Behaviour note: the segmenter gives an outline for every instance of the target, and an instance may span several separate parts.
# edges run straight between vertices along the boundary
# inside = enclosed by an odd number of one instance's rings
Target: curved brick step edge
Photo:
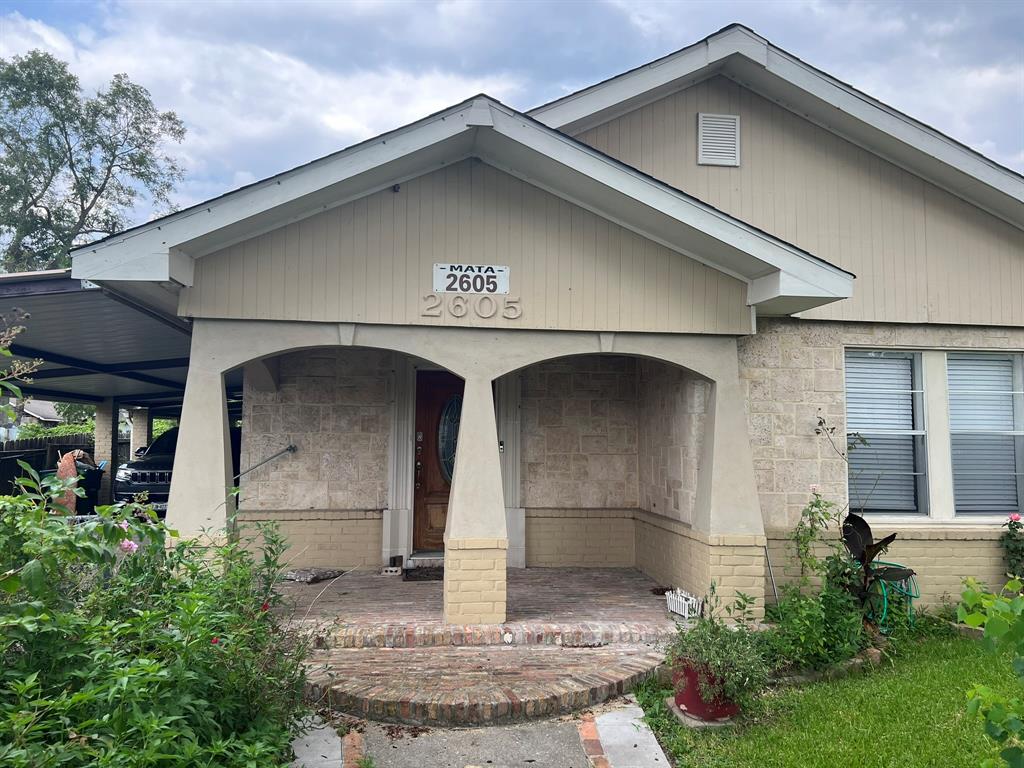
[[[529,684],[525,686],[505,685],[500,679],[488,684],[476,683],[442,694],[433,687],[418,691],[395,691],[376,680],[330,680],[315,676],[306,680],[306,699],[317,706],[367,719],[413,725],[448,726],[482,726],[569,714],[626,693],[643,680],[656,675],[664,660],[661,654],[647,650],[624,658],[616,665],[608,665],[564,676],[556,680]]]
[[[514,623],[502,625],[436,625],[432,626],[393,624],[368,625],[362,624],[338,624],[330,634],[329,648],[393,648],[506,645],[519,646],[542,645],[559,645],[565,647],[600,647],[615,644],[658,644],[671,639],[676,633],[675,627],[627,622],[621,623],[592,622],[573,624],[548,624]]]

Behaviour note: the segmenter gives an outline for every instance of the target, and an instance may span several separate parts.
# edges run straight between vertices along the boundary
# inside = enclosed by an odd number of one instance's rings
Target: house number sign
[[[509,267],[496,265],[454,264],[434,263],[433,268],[433,293],[424,295],[420,315],[424,317],[449,317],[457,319],[470,316],[485,320],[498,317],[508,320],[515,320],[523,315],[519,297],[509,296]]]
[[[508,266],[460,264],[444,264],[434,263],[433,268],[433,290],[437,293],[484,294],[509,294],[509,270]]]

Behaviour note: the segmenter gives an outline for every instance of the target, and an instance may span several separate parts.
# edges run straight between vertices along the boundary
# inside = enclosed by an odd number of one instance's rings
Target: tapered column
[[[735,344],[730,344],[722,353],[708,408],[698,486],[698,501],[693,525],[707,542],[707,573],[701,576],[715,583],[723,605],[728,605],[739,591],[756,599],[755,615],[762,615],[765,590],[765,537],[744,406],[744,399],[738,376],[738,364]]]
[[[445,532],[444,621],[452,624],[503,623],[506,616],[506,573],[508,540],[494,404],[490,379],[482,377],[466,378],[454,473]]]
[[[223,376],[219,371],[205,366],[201,356],[197,357],[194,337],[192,358],[188,374],[173,469],[167,516],[168,524],[184,538],[199,536],[218,539],[225,535],[228,518],[234,507],[234,499],[230,492],[232,467],[227,409]]]

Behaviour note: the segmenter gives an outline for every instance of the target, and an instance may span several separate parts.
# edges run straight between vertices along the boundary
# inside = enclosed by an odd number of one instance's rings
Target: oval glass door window
[[[452,395],[442,407],[439,419],[437,445],[439,465],[442,475],[447,483],[451,484],[453,475],[462,405],[462,395]]]

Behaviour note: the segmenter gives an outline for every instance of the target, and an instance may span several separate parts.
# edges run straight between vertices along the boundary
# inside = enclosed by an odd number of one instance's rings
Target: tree
[[[95,416],[95,406],[84,404],[64,402],[57,402],[54,405],[56,411],[61,417],[66,424],[82,424],[93,420]]]
[[[88,98],[66,63],[47,53],[35,50],[22,57],[0,60],[0,268],[9,272],[64,267],[69,264],[68,250],[87,241],[125,229],[130,223],[129,214],[141,198],[148,197],[156,210],[170,210],[169,196],[182,174],[179,164],[162,150],[167,141],[181,142],[185,133],[184,125],[173,112],[158,112],[148,91],[122,74],[115,75],[105,89]]]

